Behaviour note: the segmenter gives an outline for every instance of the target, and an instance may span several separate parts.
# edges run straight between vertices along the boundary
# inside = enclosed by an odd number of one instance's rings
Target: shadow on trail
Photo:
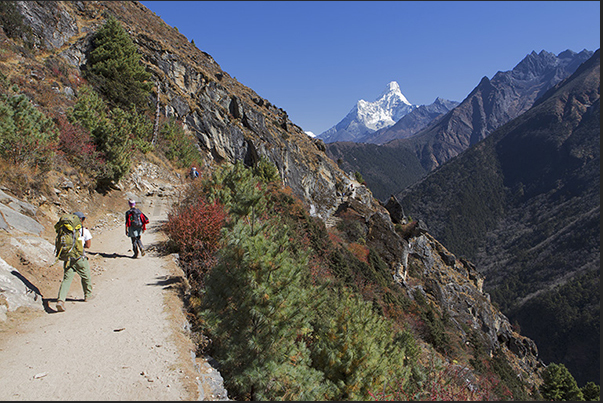
[[[158,277],[156,282],[152,283],[148,283],[145,285],[150,286],[159,286],[164,288],[165,289],[170,289],[174,287],[174,285],[178,285],[182,284],[184,280],[181,276],[161,276],[163,277]]]
[[[86,254],[95,255],[99,255],[105,258],[131,258],[131,256],[129,255],[124,255],[116,253],[97,252],[93,252],[87,251]]]
[[[44,309],[46,313],[51,314],[59,313],[60,312],[50,306],[50,302],[56,303],[57,302],[57,298],[42,298],[42,301]],[[84,302],[84,298],[66,298],[66,301],[71,301]]]

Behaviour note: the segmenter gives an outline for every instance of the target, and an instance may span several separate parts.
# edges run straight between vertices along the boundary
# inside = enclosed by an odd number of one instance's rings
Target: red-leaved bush
[[[212,203],[208,203],[199,198],[196,203],[183,205],[178,207],[173,211],[168,214],[168,221],[164,226],[164,230],[179,253],[188,254],[203,251],[215,252],[218,247],[220,236],[220,232],[224,224],[226,218],[226,214],[222,206],[216,202]]]
[[[75,164],[88,173],[96,174],[104,163],[100,153],[97,150],[91,135],[88,131],[79,125],[70,123],[62,114],[56,117],[55,122],[59,130],[59,149],[71,163]]]
[[[365,246],[354,242],[355,243],[350,243],[347,247],[348,250],[361,261],[368,264],[368,259],[369,251],[368,247]]]
[[[222,206],[217,202],[209,203],[198,197],[194,202],[178,205],[168,215],[168,220],[163,226],[163,230],[167,235],[172,248],[180,254],[180,259],[186,269],[189,279],[201,284],[204,276],[213,264],[215,252],[218,250],[222,227],[225,223],[227,215]]]

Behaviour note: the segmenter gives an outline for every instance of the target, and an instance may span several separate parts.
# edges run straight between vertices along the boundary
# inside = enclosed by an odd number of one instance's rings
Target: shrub
[[[181,123],[172,117],[160,128],[157,144],[157,149],[164,154],[167,159],[174,163],[180,168],[187,168],[191,166],[201,166],[201,156],[195,140],[192,136],[187,135],[184,130]]]
[[[584,400],[589,401],[599,401],[600,399],[600,386],[591,381],[581,388],[581,390],[583,394]]]
[[[348,250],[359,260],[365,263],[368,263],[369,249],[369,248],[365,246],[358,243],[352,243],[347,246]]]
[[[59,132],[59,143],[58,148],[65,156],[68,161],[79,168],[84,172],[91,176],[95,176],[104,169],[104,162],[94,143],[94,140],[88,131],[79,125],[70,123],[64,116],[60,115],[55,119]]]
[[[382,390],[391,379],[404,380],[409,378],[410,372],[406,347],[413,344],[414,340],[403,335],[398,336],[392,327],[391,322],[375,314],[371,303],[363,300],[346,289],[340,289],[329,292],[320,311],[315,313],[316,318],[311,322],[314,329],[310,346],[313,366],[325,374],[326,379],[337,388],[330,398],[334,400],[368,400],[371,390]]]
[[[0,99],[0,155],[14,163],[39,166],[45,169],[50,169],[57,144],[58,134],[52,119],[36,109],[25,95],[11,95],[1,94]]]
[[[371,400],[378,401],[497,401],[502,399],[493,391],[498,381],[483,377],[475,377],[465,368],[453,363],[444,364],[432,364],[426,369],[426,377],[419,382],[394,382],[385,389],[371,394]]]
[[[82,86],[79,92],[77,101],[69,113],[69,119],[71,123],[77,123],[89,131],[93,138],[96,148],[100,153],[105,162],[104,169],[97,174],[97,180],[100,186],[104,186],[117,182],[129,171],[131,157],[136,148],[144,152],[150,148],[149,138],[152,131],[152,122],[145,116],[137,112],[136,106],[130,111],[116,107],[109,109],[101,97],[89,86]]]
[[[311,330],[309,323],[315,300],[314,296],[304,284],[308,256],[291,254],[286,228],[275,222],[252,226],[244,220],[239,220],[226,237],[226,246],[221,249],[218,265],[208,274],[202,314],[213,343],[212,355],[220,361],[227,389],[239,400],[323,400],[331,386],[324,382],[321,372],[311,368],[308,349],[303,340]]]
[[[253,175],[266,184],[278,182],[280,183],[281,179],[277,168],[274,164],[269,161],[267,157],[262,156],[253,168]]]
[[[355,171],[354,174],[354,176],[357,182],[359,182],[361,184],[365,184],[365,181],[362,175],[359,171]]]
[[[264,214],[266,210],[266,197],[264,192],[258,179],[254,177],[251,169],[246,168],[240,159],[234,165],[226,164],[219,169],[213,172],[211,176],[205,179],[201,182],[202,190],[206,194],[209,201],[218,201],[228,209],[230,216],[236,219],[243,218],[253,222]]]
[[[226,220],[226,213],[218,202],[209,203],[199,198],[194,202],[178,205],[168,215],[168,219],[162,228],[169,238],[169,242],[173,250],[181,254],[181,260],[189,264],[188,277],[198,285],[202,285],[206,273],[212,265],[214,254],[218,250],[220,238],[220,232]]]

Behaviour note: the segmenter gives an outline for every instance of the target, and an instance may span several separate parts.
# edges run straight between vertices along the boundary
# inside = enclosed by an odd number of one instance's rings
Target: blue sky
[[[214,58],[223,70],[276,106],[284,109],[293,123],[317,135],[337,124],[361,98],[372,102],[383,92],[390,81],[397,81],[408,102],[419,105],[430,104],[438,97],[461,102],[485,75],[490,79],[496,72],[510,70],[531,52],[543,50],[557,54],[567,49],[578,52],[584,49],[594,51],[600,47],[600,1],[149,1],[141,1],[144,5]]]

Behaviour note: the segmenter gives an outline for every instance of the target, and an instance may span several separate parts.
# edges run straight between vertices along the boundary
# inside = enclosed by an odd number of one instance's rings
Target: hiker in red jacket
[[[132,244],[132,249],[134,253],[132,257],[137,258],[140,250],[141,255],[144,256],[145,252],[141,239],[141,235],[146,229],[146,225],[149,221],[147,217],[136,207],[136,203],[133,199],[128,201],[130,209],[125,214],[125,227],[126,235],[131,238]]]

